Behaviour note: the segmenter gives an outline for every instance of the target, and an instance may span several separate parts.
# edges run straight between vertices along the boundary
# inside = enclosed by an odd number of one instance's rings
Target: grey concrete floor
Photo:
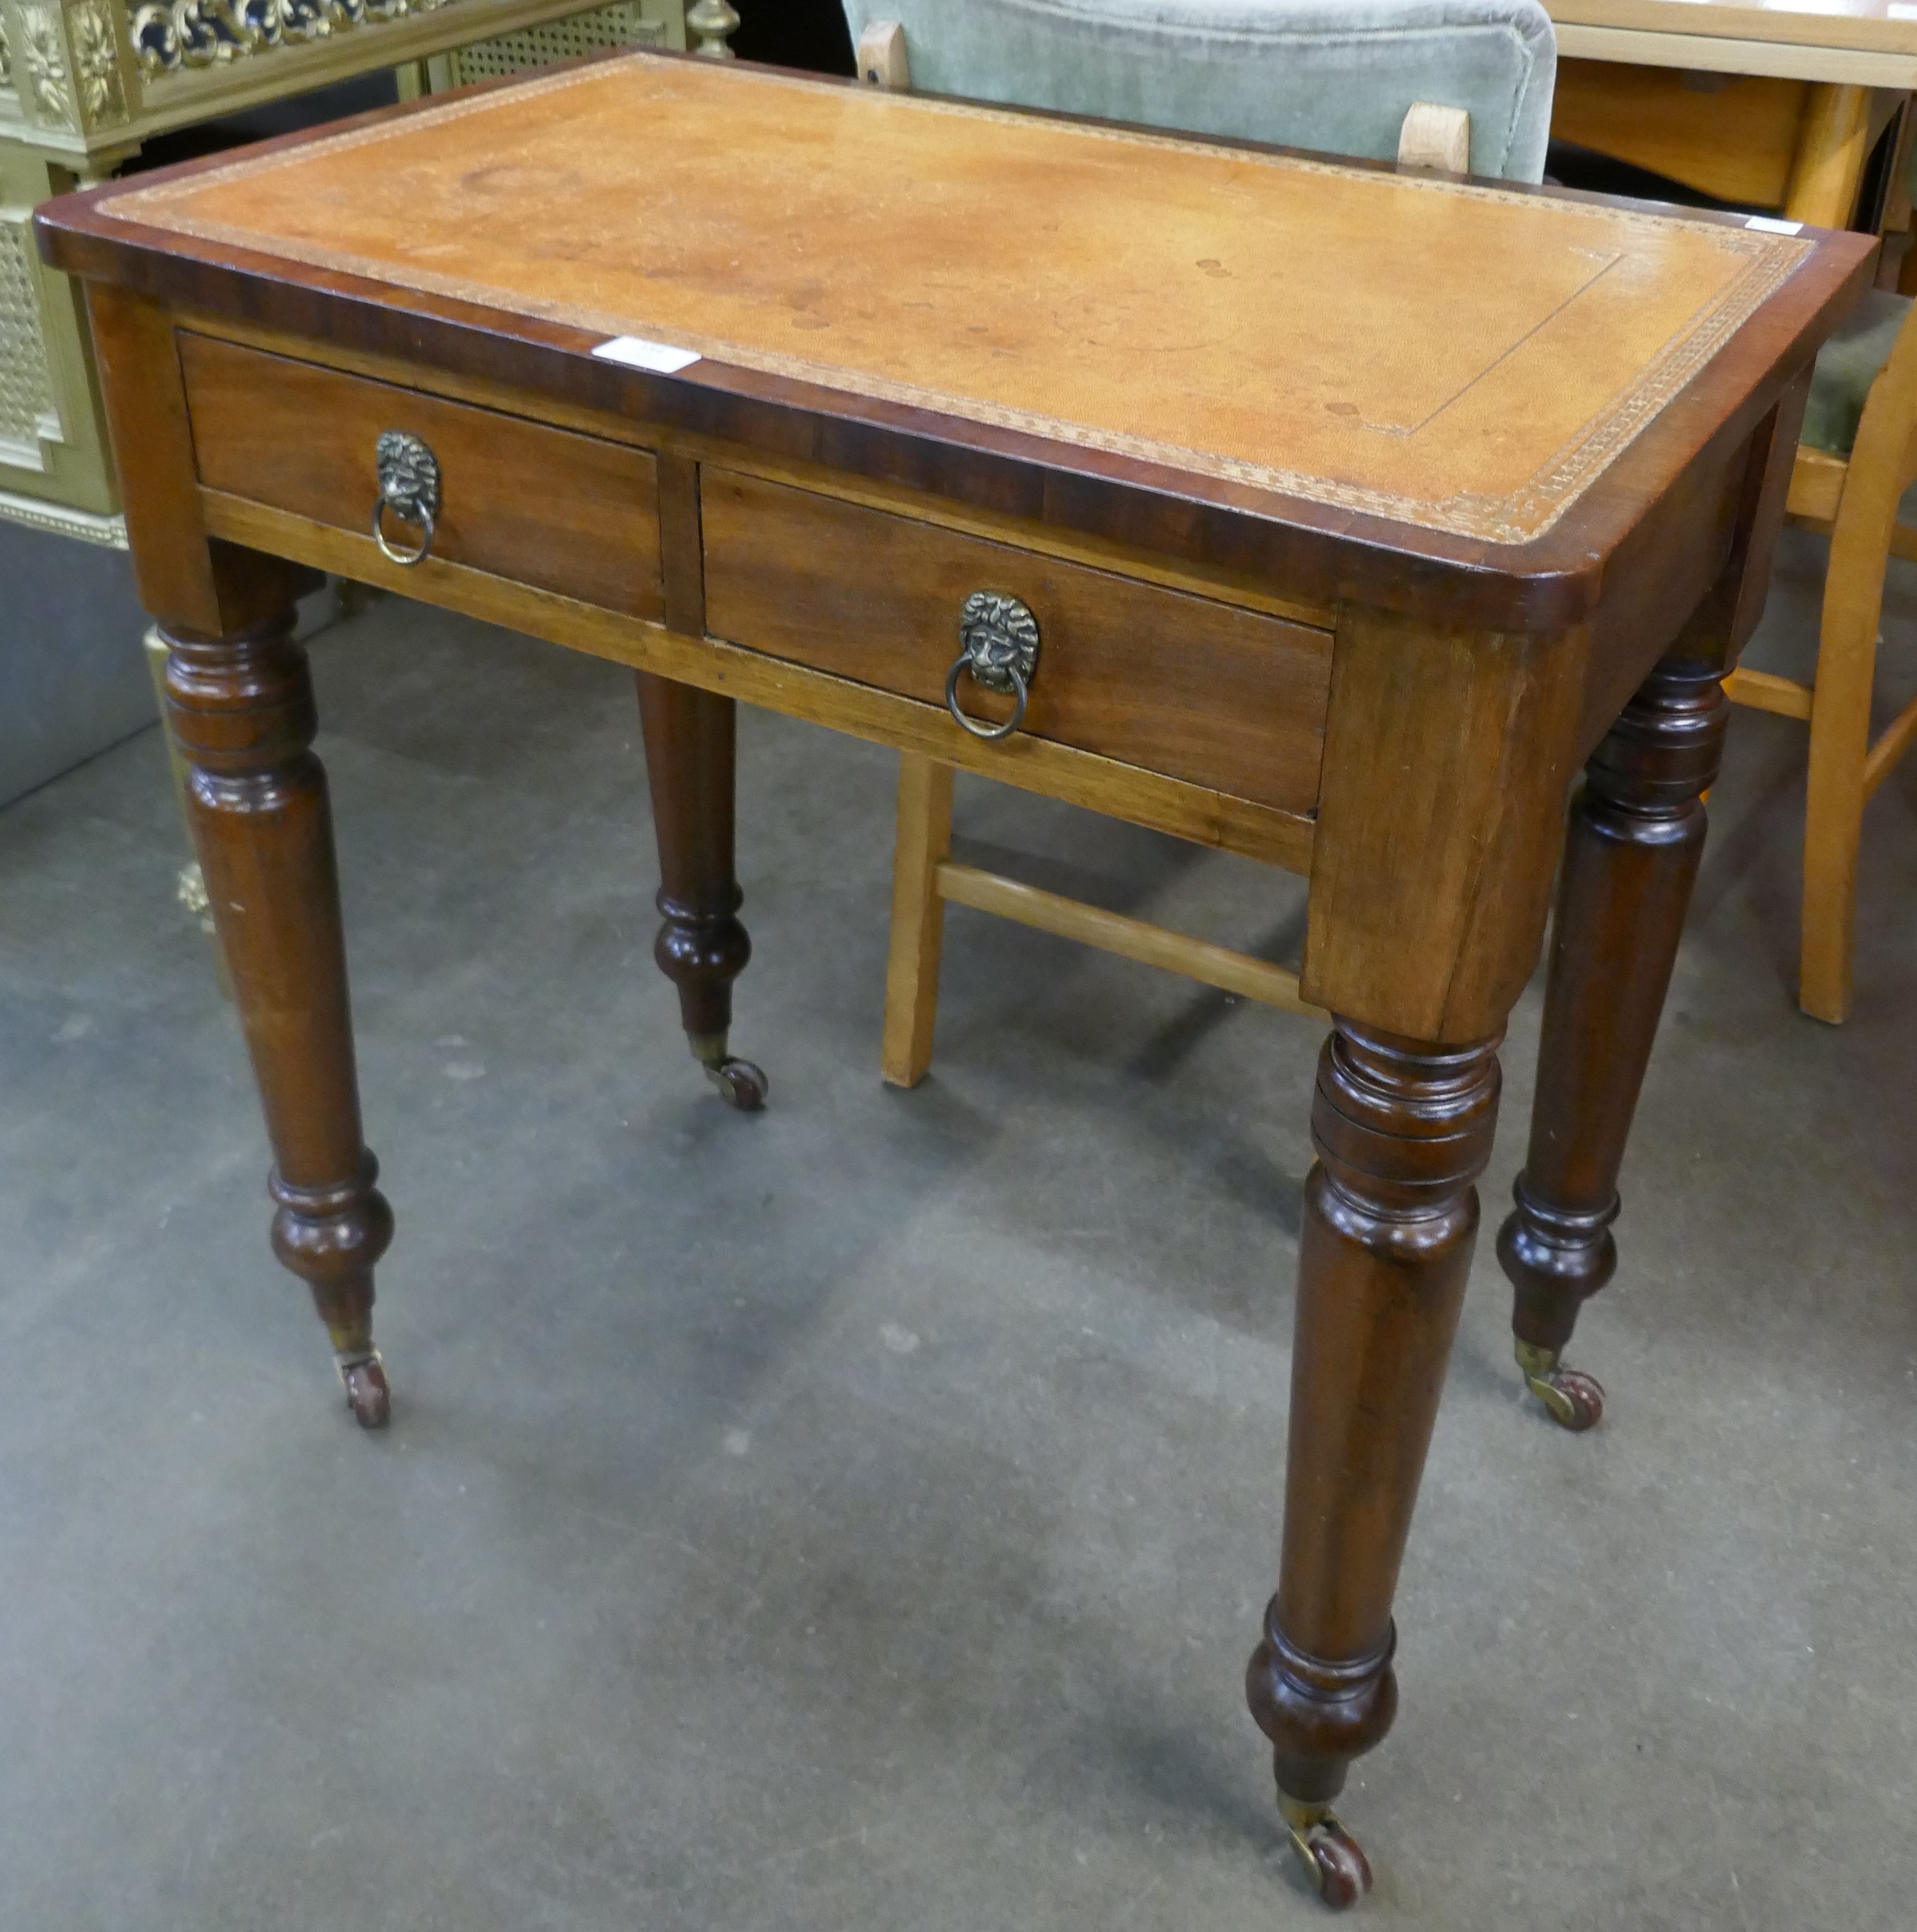
[[[1294,1252],[1316,1028],[962,910],[951,916],[935,1076],[910,1096],[877,1080],[893,763],[874,749],[758,715],[742,727],[742,870],[758,957],[741,986],[740,1040],[772,1074],[771,1111],[744,1120],[707,1094],[650,958],[654,859],[629,682],[609,667],[388,601],[314,646],[344,869],[367,1118],[400,1220],[379,1309],[398,1397],[391,1432],[363,1437],[339,1405],[321,1330],[266,1247],[265,1150],[236,1026],[172,891],[178,838],[158,736],[149,732],[0,814],[0,1925],[16,1932],[533,1928],[1274,1928],[1322,1922],[1288,1863],[1240,1677],[1275,1570]],[[1480,1251],[1400,1596],[1402,1714],[1345,1805],[1380,1875],[1368,1922],[1436,1928],[1907,1928],[1917,1922],[1917,768],[1880,794],[1868,827],[1856,1016],[1840,1031],[1800,1018],[1791,998],[1802,748],[1796,726],[1744,712],[1626,1176],[1619,1280],[1587,1312],[1576,1352],[1612,1397],[1594,1436],[1561,1435],[1520,1396],[1490,1242]],[[970,852],[1045,854],[1027,875],[1282,956],[1299,938],[1296,883],[985,785],[963,785],[958,817]],[[1499,1216],[1524,1141],[1537,987],[1516,1016],[1486,1216]],[[1804,659],[1822,558],[1793,538],[1756,662]],[[1917,682],[1917,578],[1893,584],[1887,694]]]

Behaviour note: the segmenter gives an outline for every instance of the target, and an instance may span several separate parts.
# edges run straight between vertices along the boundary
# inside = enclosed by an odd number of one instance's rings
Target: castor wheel
[[[727,1103],[746,1113],[758,1111],[765,1106],[769,1090],[768,1076],[757,1064],[743,1058],[730,1058],[718,1064],[706,1066],[706,1075]]]
[[[353,1359],[340,1360],[338,1367],[347,1403],[359,1426],[368,1430],[385,1427],[391,1418],[391,1394],[382,1358],[376,1349]]]
[[[770,1082],[764,1070],[753,1062],[730,1054],[725,1032],[688,1035],[692,1054],[721,1096],[730,1105],[742,1112],[758,1112],[766,1106]]]
[[[1308,1881],[1325,1904],[1335,1911],[1348,1908],[1370,1892],[1373,1880],[1366,1854],[1327,1805],[1304,1804],[1280,1794],[1280,1805],[1289,1830],[1292,1846]]]
[[[1603,1416],[1605,1398],[1601,1385],[1589,1374],[1559,1366],[1557,1352],[1519,1342],[1516,1346],[1516,1356],[1529,1390],[1540,1399],[1554,1420],[1567,1430],[1580,1433],[1595,1426]]]

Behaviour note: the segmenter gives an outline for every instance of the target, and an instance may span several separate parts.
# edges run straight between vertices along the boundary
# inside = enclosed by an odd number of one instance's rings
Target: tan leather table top
[[[1544,531],[1810,250],[1804,240],[1740,227],[1192,143],[644,55],[579,68],[107,199],[103,214],[299,263],[601,332],[686,346],[718,362],[1140,458],[1467,537],[1517,543]]]

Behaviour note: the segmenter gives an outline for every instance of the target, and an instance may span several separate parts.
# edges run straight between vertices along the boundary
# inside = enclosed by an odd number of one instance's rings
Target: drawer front
[[[650,453],[198,335],[178,338],[199,473],[207,486],[362,535],[374,555],[370,520],[378,493],[374,446],[382,431],[400,430],[423,440],[438,460],[441,498],[431,555],[633,616],[658,620],[664,616],[656,465]],[[416,527],[388,518],[389,538],[410,548],[418,540]]]
[[[961,607],[975,590],[1009,593],[1030,606],[1041,636],[1023,731],[1289,812],[1308,812],[1317,802],[1332,643],[1328,632],[877,510],[706,466],[701,477],[707,631],[726,640],[943,707],[947,671],[958,653]],[[1010,716],[1012,704],[963,680],[960,700],[981,722]]]

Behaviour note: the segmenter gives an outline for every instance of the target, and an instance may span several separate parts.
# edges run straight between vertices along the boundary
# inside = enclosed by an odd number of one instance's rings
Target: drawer
[[[185,332],[178,338],[200,478],[206,486],[360,535],[375,556],[370,522],[378,491],[374,449],[382,431],[400,430],[423,440],[437,460],[442,494],[431,555],[633,616],[658,620],[664,614],[656,464],[650,452]],[[388,532],[395,544],[416,542],[414,527],[388,519]]]
[[[1308,813],[1316,804],[1329,688],[1331,636],[1311,627],[796,488],[706,466],[701,476],[707,632],[730,642],[942,707],[948,670],[959,652],[959,612],[972,591],[1006,592],[1030,607],[1041,634],[1023,732],[1292,813]],[[982,722],[1010,717],[1012,700],[981,690],[963,678],[960,701]]]

